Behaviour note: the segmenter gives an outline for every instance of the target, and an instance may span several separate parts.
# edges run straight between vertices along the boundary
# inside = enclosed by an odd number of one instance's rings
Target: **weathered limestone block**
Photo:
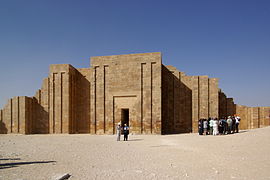
[[[209,117],[218,118],[219,116],[218,105],[219,107],[219,94],[218,90],[219,92],[218,85],[218,79],[216,78],[209,78]]]
[[[264,126],[269,126],[270,124],[270,107],[264,107]]]
[[[257,107],[253,107],[252,110],[251,123],[251,127],[252,129],[257,128],[259,128],[259,108]]]
[[[12,101],[12,107],[11,105],[12,109],[11,111],[12,115],[12,126],[11,124],[12,133],[18,133],[19,131],[19,120],[20,122],[19,113],[20,109],[19,108],[19,97],[13,97],[11,103]]]
[[[0,134],[7,134],[7,132],[8,130],[4,121],[4,110],[1,109],[0,112]]]
[[[6,126],[7,130],[7,133],[11,133],[13,132],[12,129],[13,120],[12,115],[12,99],[9,99],[7,104],[5,105],[4,110],[4,122]]]
[[[248,125],[249,127],[248,122],[249,124],[248,118],[249,120],[248,115],[248,107],[239,105],[236,105],[236,115],[240,117],[241,119],[239,127],[239,129],[243,130],[244,129],[248,129]]]
[[[199,103],[200,105],[199,100],[199,76],[193,76],[192,79],[192,123],[193,121],[192,126],[192,132],[198,132],[198,121],[201,117],[200,118],[199,107]]]
[[[202,118],[208,119],[209,115],[209,91],[208,76],[199,76],[199,117]]]

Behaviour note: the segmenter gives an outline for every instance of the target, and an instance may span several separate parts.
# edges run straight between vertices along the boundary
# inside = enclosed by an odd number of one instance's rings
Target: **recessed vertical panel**
[[[10,117],[9,115],[10,119],[9,123],[10,121],[9,125],[10,123],[10,129],[9,127],[10,133],[13,133],[13,101],[11,98],[9,104],[10,105],[9,108],[9,113]]]
[[[71,133],[73,132],[69,131],[70,123],[70,111],[72,111],[70,107],[71,106],[71,102],[70,95],[71,97],[70,88],[70,77],[69,73],[63,73],[62,71],[61,76],[61,123],[62,121],[61,128],[61,133]]]
[[[145,63],[141,63],[141,129],[140,127],[141,133],[145,132],[144,122],[145,120],[145,111],[144,107],[145,107],[144,97],[145,99],[144,94],[145,96],[144,89],[145,91],[144,87],[145,89],[144,85],[145,81],[144,83],[145,74],[144,73],[146,65]]]
[[[218,79],[216,78],[209,78],[209,116],[214,118],[218,118],[219,117],[218,112]]]
[[[96,86],[97,74],[97,67],[94,67],[93,69],[92,78],[93,80],[91,84],[91,94],[90,99],[91,103],[90,110],[91,108],[91,113],[90,130],[91,134],[96,134],[96,88],[97,84]]]
[[[152,62],[151,65],[151,77],[152,83],[151,87],[152,91],[151,95],[152,99],[151,103],[152,111],[151,115],[152,123],[152,133],[157,134],[161,134],[161,126],[162,112],[161,114],[162,106],[161,101],[162,97],[161,90],[161,64],[155,63],[157,62]]]
[[[107,82],[108,73],[108,69],[109,67],[105,65],[103,68],[103,75],[104,73],[103,78],[103,105],[104,127],[104,133],[105,133],[109,132],[112,127],[112,124],[110,123],[108,118],[109,114],[108,115],[109,111],[108,112],[109,108],[110,107],[107,107],[109,100],[107,95],[108,91]]]
[[[198,132],[198,128],[199,112],[199,77],[197,76],[192,76],[192,132]]]
[[[208,81],[208,77],[206,76],[199,76],[199,117],[202,118],[208,119],[209,117],[209,109],[208,111],[209,105],[209,98]]]
[[[50,83],[50,108],[49,121],[49,125],[50,133],[54,133],[56,132],[55,129],[56,111],[56,106],[55,108],[56,104],[56,81],[57,73],[53,73],[51,74]]]
[[[104,69],[100,67],[96,67],[96,87],[95,95],[96,93],[95,99],[96,99],[95,103],[96,109],[95,107],[96,111],[95,113],[96,119],[96,134],[104,134]]]
[[[62,98],[61,89],[62,91],[61,82],[61,73],[57,73],[55,77],[55,94],[54,92],[55,96],[54,95],[55,103],[55,108],[54,106],[55,112],[55,133],[61,133],[61,129],[62,121],[61,123],[62,106]]]
[[[28,105],[30,104],[25,104],[27,103],[26,100],[30,101],[29,100],[25,98],[27,97],[21,97],[20,96],[18,105],[19,107],[19,133],[23,133],[21,134],[27,133],[27,129],[26,128],[28,125],[29,127],[30,122],[26,121],[28,120],[28,117],[26,117],[26,112],[29,113],[29,109],[32,107]],[[32,132],[30,131],[28,131],[28,132]],[[31,130],[31,127],[30,128]]]
[[[13,97],[12,100],[12,133],[18,133],[18,97]]]
[[[142,74],[143,80],[142,78],[143,84],[142,83],[143,91],[143,129],[143,133],[148,134],[152,133],[151,132],[151,101],[152,95],[151,74],[151,63],[144,64],[143,62],[142,67]]]

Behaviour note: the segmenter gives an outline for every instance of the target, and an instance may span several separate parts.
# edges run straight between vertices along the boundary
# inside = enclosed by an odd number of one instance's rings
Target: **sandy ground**
[[[79,134],[75,135],[0,135],[0,180],[14,180],[18,179],[29,180],[46,180],[55,179],[63,174],[68,173],[72,175],[69,179],[73,180],[96,179],[176,179],[270,179],[270,127],[259,129],[244,131],[237,134],[222,136],[200,136],[196,134],[166,135],[167,136],[155,135],[130,135],[130,141],[123,141],[117,142],[115,136],[109,135],[102,135],[98,136],[94,135]]]

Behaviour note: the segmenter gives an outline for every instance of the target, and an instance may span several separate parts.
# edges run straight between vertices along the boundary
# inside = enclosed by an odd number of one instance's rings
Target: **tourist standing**
[[[123,130],[124,136],[124,141],[128,141],[129,127],[128,128],[127,124],[124,124]]]
[[[214,121],[213,119],[213,134],[214,136],[218,135],[218,122],[217,117]]]
[[[241,118],[238,116],[235,117],[236,123],[236,133],[240,132],[239,131],[239,126]]]
[[[232,128],[232,121],[231,116],[228,116],[227,122],[228,126],[228,134],[231,134]]]
[[[120,141],[121,133],[121,123],[119,122],[116,128],[117,140],[118,141]]]
[[[235,133],[236,127],[236,120],[234,116],[231,117],[232,121],[232,132]]]
[[[218,120],[218,130],[220,135],[223,134],[224,127],[223,126],[222,118]]]
[[[225,135],[227,130],[227,125],[226,118],[222,117],[221,121],[222,129],[222,134]]]
[[[213,118],[209,118],[209,123],[210,131],[210,135],[213,135],[213,131],[214,119]]]
[[[208,126],[208,122],[207,119],[204,119],[203,124],[204,131],[204,135],[207,135]]]
[[[203,135],[203,119],[200,119],[198,122],[198,129],[199,135]]]

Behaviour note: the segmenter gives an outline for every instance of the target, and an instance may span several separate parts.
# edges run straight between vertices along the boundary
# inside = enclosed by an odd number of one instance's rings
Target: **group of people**
[[[124,124],[124,126],[121,126],[121,123],[119,122],[116,128],[117,140],[118,141],[120,141],[121,135],[122,134],[124,134],[124,141],[128,141],[129,127],[127,124]]]
[[[238,133],[239,131],[239,126],[241,118],[239,116],[235,115],[236,116],[228,116],[226,119],[225,117],[220,119],[214,118],[204,119],[200,119],[198,122],[198,127],[199,135],[223,135],[227,134]]]

